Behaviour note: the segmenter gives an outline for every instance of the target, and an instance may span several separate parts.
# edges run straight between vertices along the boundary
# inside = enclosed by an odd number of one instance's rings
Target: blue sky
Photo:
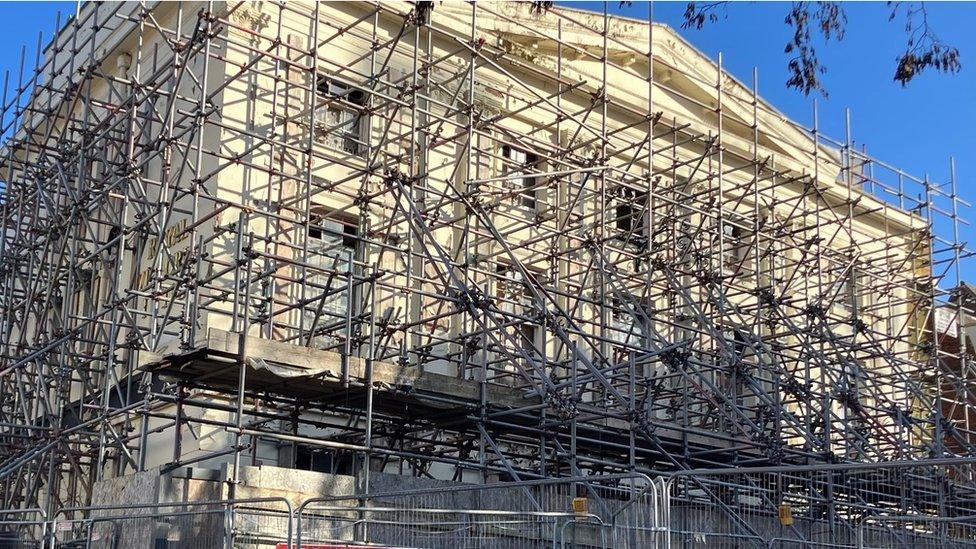
[[[959,195],[976,205],[976,29],[976,3],[928,2],[929,21],[942,40],[961,49],[962,71],[952,76],[926,72],[903,88],[892,80],[896,57],[906,48],[902,20],[888,22],[889,8],[885,2],[845,3],[848,16],[847,34],[842,42],[818,43],[818,55],[829,71],[823,78],[830,97],[818,97],[821,131],[840,140],[844,135],[844,111],[851,108],[854,141],[874,156],[919,177],[928,174],[934,181],[948,181],[950,155],[955,157]],[[809,125],[812,119],[812,99],[785,87],[787,56],[782,52],[791,32],[783,21],[790,3],[772,2],[738,2],[719,12],[721,20],[700,30],[680,30],[685,2],[658,2],[654,4],[655,20],[671,25],[702,52],[714,58],[722,51],[725,68],[744,82],[751,83],[753,66],[759,68],[760,94],[794,120]],[[19,67],[21,46],[26,44],[28,66],[32,66],[39,31],[46,45],[54,29],[56,12],[62,11],[62,21],[76,9],[73,2],[0,2],[0,19],[7,21],[0,53],[0,70],[10,70],[14,80]],[[647,15],[647,6],[638,2],[622,7],[615,1],[607,4],[612,12],[644,19]],[[963,226],[961,239],[976,247],[976,228]],[[976,260],[964,264],[963,278],[976,282]],[[575,6],[602,11],[602,2],[580,2]],[[976,222],[976,207],[962,214]]]

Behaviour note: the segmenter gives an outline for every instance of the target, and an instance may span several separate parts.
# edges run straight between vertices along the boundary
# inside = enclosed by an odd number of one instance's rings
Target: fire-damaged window
[[[366,154],[364,134],[367,128],[366,103],[366,93],[362,90],[342,83],[325,75],[319,75],[317,82],[317,104],[315,109],[316,137],[325,143],[328,148],[356,155]]]
[[[617,293],[608,299],[610,311],[608,318],[612,332],[609,336],[613,340],[642,347],[647,328],[647,321],[649,317],[649,307],[647,299],[641,299],[629,294]]]
[[[649,322],[649,307],[648,300],[639,298],[629,293],[617,293],[606,300],[611,309],[607,315],[608,329],[604,336],[611,342],[610,347],[611,354],[608,358],[612,361],[612,365],[619,365],[634,360],[635,373],[638,378],[642,378],[650,372],[647,359],[642,357],[647,349],[647,339]]]
[[[645,224],[645,209],[647,202],[648,193],[645,191],[639,191],[624,187],[619,187],[615,192],[617,200],[615,211],[615,218],[616,228],[623,232],[634,232],[639,235]]]
[[[306,273],[305,303],[302,308],[304,329],[301,342],[316,348],[327,348],[334,347],[341,343],[352,328],[348,323],[351,317],[355,315],[354,285],[350,284],[350,274],[355,272],[355,256],[358,244],[356,221],[322,214],[312,218],[308,230],[306,263],[310,266]]]
[[[721,221],[722,244],[721,265],[723,273],[732,274],[749,267],[748,259],[751,240],[747,235],[747,231],[742,227],[746,220],[742,216],[731,214]]]
[[[649,217],[646,210],[648,202],[648,192],[625,187],[617,187],[613,193],[615,202],[613,211],[614,217],[614,224],[619,233],[619,238],[629,243],[638,244],[646,242]]]
[[[862,271],[856,266],[845,269],[838,274],[839,278],[835,287],[834,303],[838,305],[845,311],[849,313],[853,313],[863,307],[862,294],[865,285],[865,277]]]
[[[514,327],[514,334],[518,347],[532,357],[539,357],[538,349],[541,344],[541,331],[537,321],[533,320],[534,312],[534,295],[524,280],[521,272],[517,269],[508,265],[502,264],[496,268],[497,279],[496,286],[496,295],[500,308],[513,317]]]
[[[505,144],[502,149],[505,164],[504,169],[511,187],[519,191],[517,204],[525,208],[535,210],[539,204],[537,187],[538,179],[534,174],[538,169],[540,158],[535,154]]]
[[[722,336],[725,348],[728,353],[734,361],[740,361],[744,359],[748,345],[745,335],[740,329],[730,326],[722,327]]]
[[[520,271],[507,265],[499,265],[497,269],[498,279],[496,293],[502,309],[516,316],[526,317],[531,316],[533,309],[534,296],[524,281]],[[535,353],[535,348],[537,332],[537,326],[526,319],[517,323],[516,329],[519,345],[526,350]]]
[[[353,457],[335,450],[319,448],[303,445],[296,445],[294,469],[335,474],[342,474],[346,475],[353,474],[354,468]]]

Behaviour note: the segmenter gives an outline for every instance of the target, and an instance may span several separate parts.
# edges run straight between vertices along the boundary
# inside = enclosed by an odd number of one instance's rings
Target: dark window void
[[[538,205],[538,189],[535,188],[539,180],[534,174],[538,172],[539,157],[532,153],[506,145],[502,149],[505,160],[505,171],[509,179],[512,188],[521,190],[518,196],[518,204],[523,207],[534,210]]]
[[[303,316],[302,325],[304,329],[303,340],[307,344],[320,349],[337,349],[343,340],[339,333],[349,329],[347,315],[356,302],[356,288],[350,288],[349,273],[356,271],[355,259],[358,248],[357,229],[357,220],[353,218],[335,219],[337,213],[333,212],[312,219],[308,228],[308,238],[306,244],[306,278],[307,282],[304,292],[304,299],[308,301],[302,310]]]
[[[301,470],[338,474],[349,475],[353,474],[353,460],[351,456],[342,455],[330,450],[325,450],[313,448],[308,446],[298,445],[296,451],[295,468]]]
[[[315,117],[318,133],[328,148],[357,155],[363,154],[366,149],[364,139],[366,94],[363,90],[340,83],[326,76],[320,75],[317,82],[318,101],[315,111]]]
[[[626,188],[618,188],[615,193],[617,202],[615,209],[615,220],[616,228],[621,231],[627,233],[634,233],[639,236],[643,229],[645,224],[645,213],[648,196],[647,192]]]

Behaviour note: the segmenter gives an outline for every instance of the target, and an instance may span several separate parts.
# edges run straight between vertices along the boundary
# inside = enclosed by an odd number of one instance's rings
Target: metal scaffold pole
[[[892,516],[918,513],[971,514],[970,504],[950,497],[974,480],[946,464],[937,506],[901,489],[897,474],[872,480],[877,502],[854,501],[841,476],[812,468],[787,475],[782,467],[924,459],[971,454],[975,449],[971,347],[965,336],[971,301],[960,278],[970,253],[959,237],[965,209],[952,160],[948,182],[912,176],[857,149],[848,112],[843,141],[823,135],[815,102],[810,127],[790,121],[760,97],[758,70],[748,86],[682,43],[667,26],[613,14],[517,3],[126,2],[82,4],[29,69],[5,77],[0,128],[3,137],[0,282],[0,507],[83,514],[105,482],[128,474],[224,466],[226,498],[242,498],[248,469],[260,463],[358,476],[366,502],[378,473],[478,483],[592,476],[637,494],[646,476],[719,468],[771,467],[764,477],[684,475],[667,497],[692,507],[706,502],[746,540],[763,536],[743,503],[775,509],[789,499],[838,544],[854,531],[864,505],[889,505]],[[782,533],[811,544],[809,531],[783,523]],[[598,501],[593,488],[574,482],[569,490]]]

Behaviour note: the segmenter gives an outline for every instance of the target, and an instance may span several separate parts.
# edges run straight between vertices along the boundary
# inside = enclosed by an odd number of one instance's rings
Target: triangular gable
[[[603,14],[559,6],[540,13],[533,13],[527,3],[498,3],[480,2],[477,20],[478,31],[502,46],[515,45],[522,61],[528,61],[551,70],[555,65],[554,58],[561,50],[564,72],[586,71],[582,64],[589,62],[597,66],[605,44],[597,31],[605,24]],[[718,64],[697,49],[666,24],[655,23],[653,30],[657,103],[670,114],[700,123],[699,130],[706,132],[715,128],[714,114],[706,111],[687,98],[715,107],[718,95],[715,84],[718,77]],[[814,147],[811,135],[790,122],[788,118],[759,97],[758,122],[762,130],[760,140],[760,156],[776,155],[778,163],[792,159],[797,167],[812,168]],[[753,91],[723,70],[722,87],[726,146],[738,148],[742,154],[752,154]],[[646,57],[635,53],[647,50],[648,22],[613,15],[607,18],[608,30],[607,54],[611,62],[620,67],[634,66],[634,77],[642,80],[646,74]],[[470,28],[470,4],[458,2],[444,2],[435,8],[434,22],[446,17],[456,20],[451,27],[457,30]],[[820,144],[821,172],[826,180],[834,180],[840,170],[838,152]]]

